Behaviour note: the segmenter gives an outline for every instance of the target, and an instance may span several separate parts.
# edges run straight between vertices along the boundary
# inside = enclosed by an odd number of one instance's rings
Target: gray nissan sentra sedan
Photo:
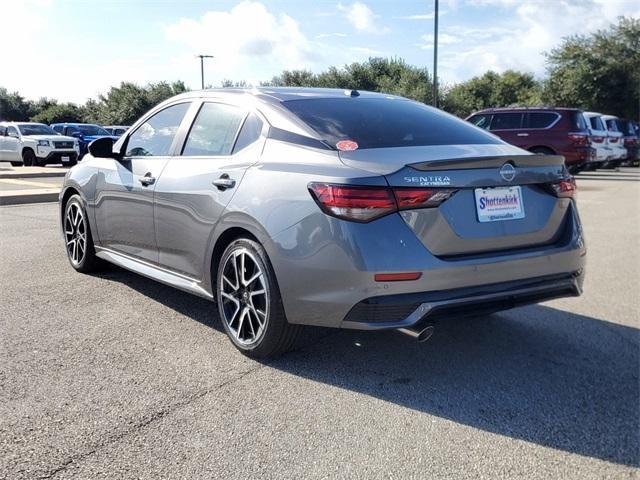
[[[143,116],[114,144],[110,137],[92,142],[88,156],[67,174],[60,197],[61,221],[69,262],[79,272],[92,272],[104,260],[215,302],[225,330],[238,350],[253,357],[271,357],[291,348],[303,325],[360,329],[398,329],[421,340],[430,337],[433,321],[463,315],[480,315],[554,298],[581,294],[586,251],[574,197],[576,186],[559,156],[530,154],[444,112],[404,98],[355,90],[262,88],[197,91],[173,97]]]

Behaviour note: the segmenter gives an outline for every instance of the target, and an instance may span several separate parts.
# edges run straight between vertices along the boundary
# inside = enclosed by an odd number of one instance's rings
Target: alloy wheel
[[[87,244],[87,231],[86,224],[83,212],[80,206],[76,203],[71,203],[68,209],[65,217],[64,230],[67,252],[72,263],[76,266],[80,265],[85,257]]]
[[[222,304],[223,319],[235,341],[244,346],[249,346],[258,342],[264,333],[268,317],[269,294],[265,279],[265,274],[253,254],[247,248],[241,247],[231,252],[225,262],[219,286]]]

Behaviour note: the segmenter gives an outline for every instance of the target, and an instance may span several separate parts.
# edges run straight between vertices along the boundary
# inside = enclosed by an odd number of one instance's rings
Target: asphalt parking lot
[[[56,204],[0,207],[0,478],[433,478],[638,478],[640,417],[639,351],[640,271],[640,170],[626,168],[580,175],[578,200],[589,249],[585,294],[580,298],[557,300],[479,319],[441,321],[430,341],[421,345],[400,334],[313,330],[300,349],[268,364],[251,361],[238,354],[224,335],[211,303],[113,267],[96,276],[77,275],[67,263],[58,229]]]

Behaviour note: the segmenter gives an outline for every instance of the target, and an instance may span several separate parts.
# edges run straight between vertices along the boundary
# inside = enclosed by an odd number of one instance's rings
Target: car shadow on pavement
[[[544,306],[532,306],[479,319],[453,319],[437,324],[434,336],[426,343],[419,344],[410,338],[395,332],[363,332],[343,331],[324,339],[312,350],[304,349],[272,362],[271,366],[305,378],[361,393],[419,411],[490,432],[577,454],[632,466],[640,466],[638,439],[640,428],[638,330]]]
[[[396,332],[367,332],[311,328],[299,349],[278,359],[262,363],[273,368],[308,379],[367,395],[405,407],[493,433],[572,453],[632,466],[640,466],[639,437],[640,428],[639,379],[640,330],[540,305],[535,305],[476,319],[452,319],[439,322],[431,340],[422,344]],[[100,276],[120,282],[192,319],[223,332],[210,302],[173,289],[120,269],[115,269]]]

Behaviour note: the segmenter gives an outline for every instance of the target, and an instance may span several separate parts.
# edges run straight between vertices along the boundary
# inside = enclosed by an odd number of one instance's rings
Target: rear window
[[[558,115],[554,113],[548,112],[532,112],[528,114],[528,118],[526,128],[548,128],[558,119]]]
[[[493,130],[519,129],[521,126],[523,114],[521,113],[499,113],[493,115],[490,129]]]
[[[584,118],[583,112],[579,111],[570,111],[571,128],[578,130],[585,130],[588,128]]]
[[[589,117],[588,119],[591,127],[593,130],[597,130],[602,131],[607,129],[604,126],[600,117]]]
[[[620,130],[615,119],[608,119],[605,121],[607,126],[607,130],[615,132],[619,132]]]
[[[342,140],[355,141],[360,149],[415,146],[467,144],[499,144],[501,141],[464,121],[419,103],[400,99],[372,98],[316,98],[312,99],[290,100],[282,104],[319,134],[322,139],[333,147]]]
[[[635,130],[631,122],[627,120],[620,120],[619,123],[621,127],[622,131],[625,136],[634,136],[635,134]]]

